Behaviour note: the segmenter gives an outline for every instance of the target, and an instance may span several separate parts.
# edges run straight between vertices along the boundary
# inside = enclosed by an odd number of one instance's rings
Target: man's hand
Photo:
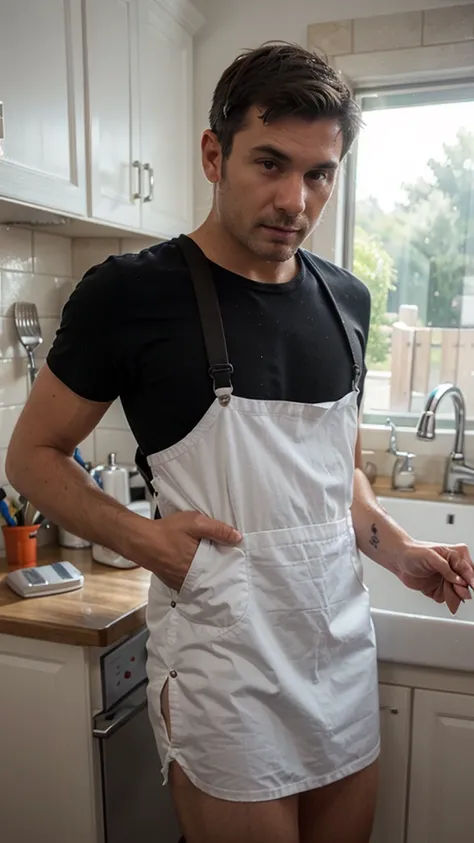
[[[191,512],[178,512],[165,517],[156,524],[158,549],[156,565],[152,560],[146,560],[145,567],[154,571],[164,584],[175,591],[179,591],[193,560],[201,539],[208,539],[216,543],[230,545],[237,545],[242,539],[241,534],[231,526],[222,522],[212,519],[200,513]],[[151,552],[157,549],[150,547]]]
[[[462,544],[448,546],[418,542],[413,541],[400,552],[394,571],[403,584],[412,589],[417,590],[439,603],[446,603],[453,616],[457,611],[461,602],[471,598],[469,587],[474,588],[474,565],[467,546]]]

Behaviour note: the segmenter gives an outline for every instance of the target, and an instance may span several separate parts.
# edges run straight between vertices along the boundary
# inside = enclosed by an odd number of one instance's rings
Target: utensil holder
[[[37,562],[37,535],[39,526],[29,525],[17,527],[3,526],[2,529],[8,568],[12,570],[23,568],[36,566]]]

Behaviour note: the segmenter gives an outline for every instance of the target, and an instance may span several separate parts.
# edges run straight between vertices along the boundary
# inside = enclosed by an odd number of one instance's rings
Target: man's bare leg
[[[298,828],[298,796],[265,802],[241,803],[217,799],[202,792],[191,783],[177,763],[173,761],[170,767],[170,784],[183,835],[187,843],[299,843]]]
[[[299,824],[300,832],[300,843],[369,843],[373,825],[377,797],[378,775],[378,763],[376,762],[360,772],[325,787],[300,794]]]
[[[169,781],[182,832],[187,843],[299,843],[298,820],[298,796],[263,802],[243,803],[217,799],[202,792],[191,783],[177,762],[172,762],[169,771]],[[162,708],[163,716],[169,732],[169,711],[167,685],[162,694]]]

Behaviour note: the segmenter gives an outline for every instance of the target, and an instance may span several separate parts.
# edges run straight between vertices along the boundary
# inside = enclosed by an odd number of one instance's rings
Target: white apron
[[[357,416],[358,368],[354,361],[355,381],[353,391],[338,401],[312,405],[278,401],[252,400],[231,395],[230,372],[215,292],[200,253],[199,278],[193,273],[217,398],[193,431],[177,444],[149,458],[161,516],[192,509],[235,526],[244,535],[240,546],[227,548],[202,539],[179,594],[152,576],[147,617],[150,634],[148,645],[149,709],[166,780],[170,761],[176,760],[196,787],[213,796],[231,801],[259,801],[275,799],[328,784],[369,766],[379,754],[379,731],[376,651],[367,590],[363,583],[350,512],[352,497]],[[171,741],[161,714],[160,697],[167,681],[169,690]],[[197,247],[182,236],[177,242],[194,271]]]

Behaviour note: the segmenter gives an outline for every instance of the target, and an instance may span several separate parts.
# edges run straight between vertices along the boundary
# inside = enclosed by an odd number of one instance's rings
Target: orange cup
[[[8,568],[12,570],[16,569],[36,566],[37,562],[37,533],[40,526],[29,525],[27,526],[3,526],[2,529],[3,534]]]

